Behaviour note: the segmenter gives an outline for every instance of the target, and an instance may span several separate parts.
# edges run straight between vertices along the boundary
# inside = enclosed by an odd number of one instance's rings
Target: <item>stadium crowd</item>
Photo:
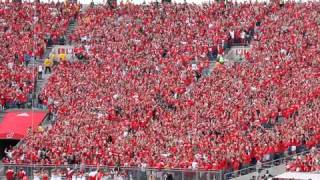
[[[200,6],[186,4],[137,6],[130,4],[122,5],[115,10],[105,7],[91,8],[78,19],[79,25],[72,39],[79,44],[78,53],[82,53],[87,60],[83,62],[65,62],[56,68],[41,96],[43,102],[57,118],[56,123],[46,131],[30,133],[22,145],[13,149],[13,156],[3,161],[20,164],[27,163],[65,165],[69,164],[148,167],[159,168],[197,168],[209,170],[236,170],[253,164],[257,161],[265,161],[282,157],[284,153],[300,152],[316,146],[320,140],[319,82],[320,44],[320,24],[319,3],[294,3],[290,2],[281,7],[276,4],[215,4]],[[203,71],[210,67],[210,55],[222,55],[230,42],[246,42],[246,36],[252,36],[251,49],[243,63],[227,65],[217,65],[210,76],[204,76]]]
[[[68,25],[72,18],[75,18],[79,10],[79,5],[69,4],[51,4],[29,3],[18,3],[0,2],[0,38],[1,42],[0,49],[0,78],[1,76],[0,89],[1,107],[4,108],[19,107],[27,102],[31,93],[34,88],[36,69],[26,66],[35,59],[39,59],[43,54],[47,46],[57,42],[59,38],[63,36],[67,29]]]
[[[290,171],[307,172],[320,172],[320,155],[319,150],[315,149],[312,149],[310,154],[298,156],[296,160],[290,161],[287,165],[286,169]]]

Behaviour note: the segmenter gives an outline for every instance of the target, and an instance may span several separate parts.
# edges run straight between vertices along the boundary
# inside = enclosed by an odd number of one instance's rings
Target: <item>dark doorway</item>
[[[6,147],[8,149],[11,147],[15,146],[19,141],[20,140],[8,139],[1,139],[0,142],[0,158],[1,160],[4,156],[5,158],[5,151]]]

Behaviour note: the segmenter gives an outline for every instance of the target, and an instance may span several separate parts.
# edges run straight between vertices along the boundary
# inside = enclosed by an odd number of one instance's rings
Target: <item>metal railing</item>
[[[46,172],[50,177],[54,175],[55,176],[65,177],[68,170],[72,169],[75,173],[80,172],[85,176],[89,176],[89,173],[99,170],[103,172],[104,174],[108,174],[112,179],[116,176],[121,175],[124,179],[128,179],[147,180],[151,177],[157,180],[164,180],[168,175],[172,176],[174,180],[223,180],[223,171],[208,171],[196,169],[162,169],[150,168],[128,167],[101,166],[99,167],[95,166],[75,165],[66,165],[62,166],[48,165],[33,165],[3,164],[4,172],[10,168],[15,172],[18,172],[21,168],[26,172],[27,176],[34,176],[35,173]],[[6,174],[2,174],[3,176]]]

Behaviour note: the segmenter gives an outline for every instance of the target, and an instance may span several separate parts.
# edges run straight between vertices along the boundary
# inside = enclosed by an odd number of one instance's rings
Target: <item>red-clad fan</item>
[[[89,173],[88,176],[89,180],[96,180],[98,175],[98,171],[93,171]]]
[[[15,176],[15,172],[14,171],[10,166],[6,172],[6,179],[9,180],[14,180]]]
[[[43,171],[41,175],[42,179],[43,180],[49,180],[49,176],[48,171]]]
[[[25,173],[24,169],[21,168],[17,174],[17,178],[20,180],[23,179],[24,176],[26,176],[26,171]]]
[[[305,155],[301,155],[296,158],[298,159],[288,162],[288,163],[286,167],[288,171],[308,172],[318,172],[320,171],[320,167],[319,163],[320,159],[320,154],[318,149],[312,148],[310,154]]]
[[[74,170],[69,168],[67,168],[67,171],[66,176],[67,180],[71,180],[74,173]]]
[[[102,180],[103,176],[104,178],[104,173],[100,170],[98,170],[98,172],[96,176],[96,180]]]

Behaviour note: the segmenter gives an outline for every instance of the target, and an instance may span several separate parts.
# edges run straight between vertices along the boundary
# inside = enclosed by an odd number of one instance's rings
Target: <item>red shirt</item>
[[[15,174],[13,170],[9,169],[8,171],[7,169],[6,175],[6,179],[9,180],[13,180],[14,178],[14,174]]]
[[[103,173],[99,172],[96,177],[97,177],[96,180],[101,180],[103,176]]]
[[[48,174],[44,174],[42,177],[42,180],[48,180],[49,179]]]
[[[96,176],[89,176],[89,180],[96,180]]]
[[[23,171],[19,171],[17,175],[17,176],[19,179],[23,179],[23,178],[26,174],[26,172],[22,170]]]

